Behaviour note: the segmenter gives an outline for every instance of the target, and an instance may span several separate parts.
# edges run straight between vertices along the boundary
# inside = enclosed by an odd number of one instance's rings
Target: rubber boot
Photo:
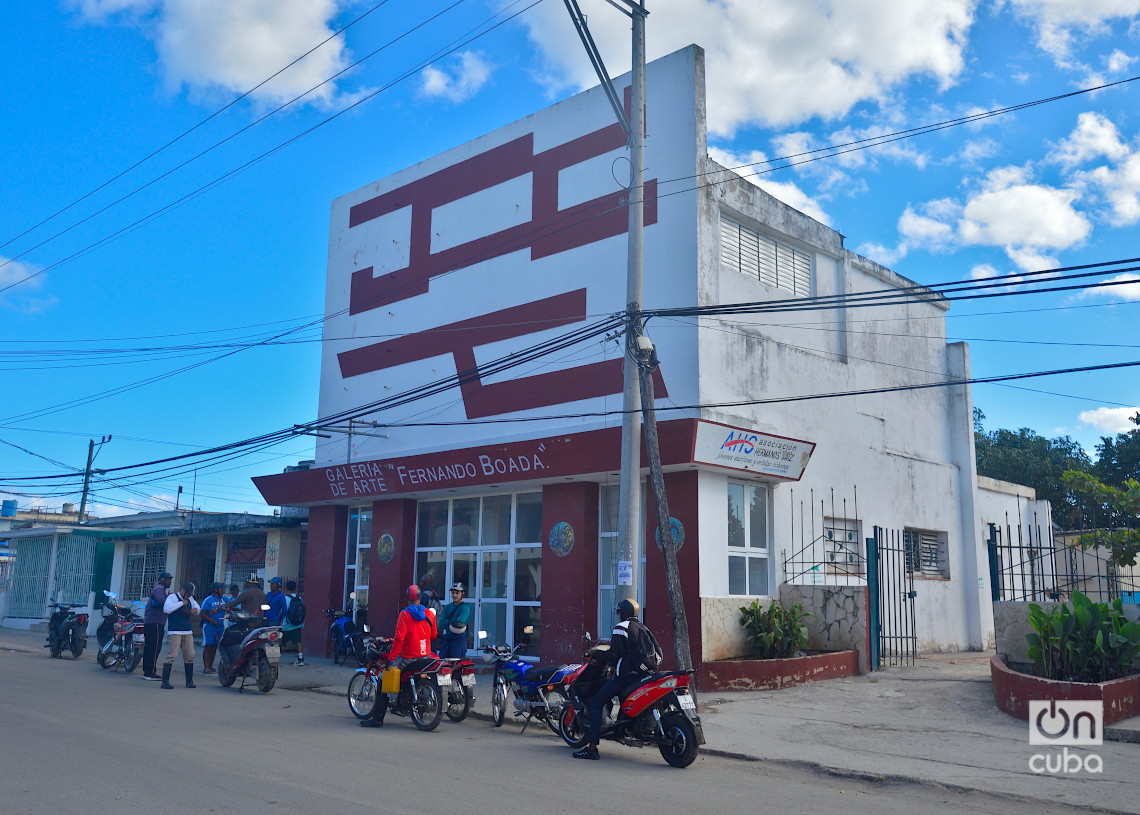
[[[186,688],[197,688],[193,680],[194,670],[194,663],[184,663],[185,676],[186,680]]]
[[[170,682],[170,678],[172,667],[172,663],[165,663],[163,666],[161,689],[173,689],[173,685]]]

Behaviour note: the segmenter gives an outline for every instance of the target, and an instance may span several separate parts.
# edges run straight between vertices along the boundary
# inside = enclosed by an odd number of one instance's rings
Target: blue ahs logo
[[[728,434],[720,449],[727,449],[746,454],[754,452],[758,438],[756,435],[733,431]]]

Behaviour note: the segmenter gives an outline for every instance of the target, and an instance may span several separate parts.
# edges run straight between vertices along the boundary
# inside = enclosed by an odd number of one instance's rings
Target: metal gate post
[[[877,670],[880,666],[880,640],[881,636],[880,613],[880,593],[878,535],[880,529],[875,526],[875,536],[866,539],[866,554],[867,558],[866,571],[868,591],[868,635],[870,647],[870,670]]]
[[[1000,570],[998,561],[997,540],[997,532],[995,524],[988,523],[989,533],[987,543],[991,588],[991,598],[993,602],[997,602],[1001,599]]]

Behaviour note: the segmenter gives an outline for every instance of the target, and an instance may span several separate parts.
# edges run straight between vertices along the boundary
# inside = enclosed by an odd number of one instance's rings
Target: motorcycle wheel
[[[416,727],[423,731],[432,731],[438,726],[442,718],[443,706],[440,689],[434,681],[427,680],[413,683],[412,689],[411,712],[411,717]]]
[[[562,711],[568,704],[568,700],[564,693],[558,690],[552,690],[547,693],[547,710],[545,716],[545,722],[554,734],[559,734],[559,725]]]
[[[225,665],[220,660],[217,669],[217,676],[220,683],[223,687],[231,687],[234,683],[236,678]]]
[[[62,653],[62,644],[60,640],[56,639],[51,641],[49,651],[51,658],[59,658]]]
[[[453,688],[447,692],[448,702],[446,714],[451,721],[460,722],[468,717],[473,701],[473,694],[468,686],[462,686],[458,688]]]
[[[74,659],[78,659],[82,654],[87,641],[77,633],[74,628],[69,632],[70,647],[70,651]]]
[[[583,748],[587,744],[588,733],[582,718],[571,704],[565,704],[558,718],[558,734],[568,746],[577,749]]]
[[[138,647],[132,642],[128,644],[124,664],[124,669],[127,674],[132,673],[140,663],[143,655],[142,649]]]
[[[108,669],[112,666],[113,662],[110,651],[110,644],[107,647],[101,648],[97,654],[97,662],[100,667],[104,669]]]
[[[366,667],[368,662],[366,650],[361,642],[354,643],[354,654],[357,667]]]
[[[372,716],[379,701],[378,684],[375,677],[362,673],[357,673],[349,683],[347,695],[349,707],[353,714],[359,719],[368,719]]]
[[[505,680],[501,676],[497,676],[494,680],[492,692],[491,704],[492,708],[492,720],[495,727],[501,727],[503,723],[505,716],[507,700],[507,689]]]
[[[256,668],[256,682],[258,690],[263,693],[267,693],[271,691],[277,681],[279,671],[278,666],[271,665],[267,657],[262,655],[258,657]]]
[[[660,753],[667,763],[672,766],[681,768],[689,766],[696,759],[699,748],[694,726],[684,714],[675,713],[664,716],[661,723],[665,736],[665,740],[659,744]]]

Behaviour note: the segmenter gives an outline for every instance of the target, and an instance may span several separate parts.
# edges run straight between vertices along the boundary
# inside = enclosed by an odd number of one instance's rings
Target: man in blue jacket
[[[282,585],[282,577],[275,577],[270,580],[270,591],[266,596],[266,602],[270,607],[265,613],[264,617],[266,625],[280,625],[284,622],[287,605],[286,595],[281,591]]]

